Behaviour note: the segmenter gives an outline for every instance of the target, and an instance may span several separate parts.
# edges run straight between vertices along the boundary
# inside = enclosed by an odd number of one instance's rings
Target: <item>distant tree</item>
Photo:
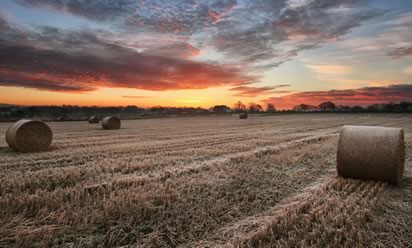
[[[253,102],[252,102],[250,103],[249,104],[249,111],[253,113],[263,112],[261,111],[263,110],[262,106]]]
[[[276,112],[276,108],[275,108],[274,104],[270,103],[268,103],[266,107],[266,112],[271,113]]]
[[[293,107],[294,112],[295,111],[300,112],[309,112],[316,111],[318,107],[306,104],[300,104]]]
[[[20,119],[25,117],[25,113],[24,110],[19,108],[20,109],[14,109],[10,112],[10,116],[11,118],[15,118]]]
[[[396,103],[386,103],[388,104],[384,104],[382,108],[382,111],[385,112],[395,112],[396,107],[395,104]]]
[[[72,111],[70,111],[71,107],[72,106],[67,106],[63,105],[63,106],[60,110],[60,116],[64,118],[67,118],[69,113]]]
[[[367,106],[366,110],[369,112],[379,112],[379,105],[377,104],[373,104],[368,106]]]
[[[336,109],[340,112],[351,112],[351,107],[346,105],[338,105]]]
[[[133,114],[142,112],[141,111],[141,109],[136,106],[132,105],[128,105],[130,106],[126,106],[124,109],[124,113],[129,114]]]
[[[28,107],[27,111],[29,116],[33,119],[38,113],[39,111],[37,107],[35,106],[31,106],[29,107]]]
[[[231,110],[228,106],[224,105],[217,105],[213,107],[212,110],[213,113],[230,113],[231,111]]]
[[[235,102],[234,109],[236,112],[242,112],[246,111],[246,106],[240,101],[239,100],[236,104]]]
[[[408,112],[408,108],[412,106],[412,103],[403,101],[399,103],[400,110],[403,112]]]
[[[328,102],[324,102],[320,104],[319,103],[319,108],[323,111],[334,111],[336,108],[335,104],[333,102],[327,101]]]
[[[364,112],[365,109],[361,106],[353,106],[352,108],[352,112]]]

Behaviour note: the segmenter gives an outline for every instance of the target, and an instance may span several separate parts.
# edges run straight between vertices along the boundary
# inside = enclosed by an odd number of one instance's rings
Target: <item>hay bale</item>
[[[92,117],[89,117],[88,121],[90,124],[94,124],[99,123],[100,119],[99,118],[95,116],[90,116]]]
[[[116,129],[120,129],[121,125],[121,120],[117,117],[104,117],[102,121],[102,125],[103,129],[107,129],[109,130]]]
[[[246,113],[240,113],[239,116],[240,119],[247,119],[248,118],[248,114]]]
[[[67,121],[66,120],[66,118],[64,117],[58,117],[57,116],[56,121],[61,122]]]
[[[398,128],[375,127],[367,126],[344,126],[341,130],[339,138],[337,153],[337,171],[340,176],[358,179],[377,180],[381,180],[396,184],[400,183],[404,171],[405,155],[404,133],[402,129]]]
[[[52,141],[53,134],[51,130],[48,125],[41,121],[29,120],[19,120],[10,126],[6,133],[6,141],[10,147],[20,152],[27,152],[46,151],[49,147]]]

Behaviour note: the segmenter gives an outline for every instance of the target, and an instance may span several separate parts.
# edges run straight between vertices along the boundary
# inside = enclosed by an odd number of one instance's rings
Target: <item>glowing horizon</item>
[[[26,105],[135,106],[148,107],[154,106],[199,107],[207,108],[214,105],[223,104],[232,107],[235,102],[273,103],[279,109],[287,109],[299,104],[309,104],[316,105],[323,101],[331,101],[344,105],[363,105],[396,101],[412,101],[412,31],[412,3],[400,0],[390,2],[382,0],[290,0],[272,1],[226,0],[222,1],[206,0],[183,0],[176,2],[162,0],[146,1],[119,0],[115,3],[108,1],[96,1],[4,0],[0,5],[0,103]]]

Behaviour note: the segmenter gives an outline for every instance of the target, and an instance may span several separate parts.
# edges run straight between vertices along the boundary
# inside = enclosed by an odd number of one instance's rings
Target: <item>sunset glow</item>
[[[301,103],[316,105],[323,101],[332,101],[344,105],[361,105],[412,100],[412,2],[401,0],[340,0],[336,1],[320,0],[285,0],[275,1],[223,0],[138,1],[126,0],[113,1],[43,0],[5,0],[0,2],[0,103],[27,105],[81,105],[114,106],[136,105],[142,107],[159,106],[178,106],[208,107],[219,104],[233,105],[237,101],[275,104],[277,109],[287,109]]]

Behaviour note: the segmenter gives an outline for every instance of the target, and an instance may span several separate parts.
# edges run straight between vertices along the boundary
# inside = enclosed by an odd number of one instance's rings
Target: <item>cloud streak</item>
[[[409,47],[399,47],[392,50],[387,53],[388,55],[389,56],[393,58],[401,58],[409,56],[412,56],[412,46],[407,46]]]
[[[291,86],[289,85],[277,85],[275,86],[260,87],[246,86],[240,86],[232,88],[229,90],[236,92],[233,96],[244,97],[255,97],[260,95],[275,94],[275,93],[280,94],[285,93],[289,93],[289,91],[282,90],[280,91],[276,89],[287,87]]]
[[[317,105],[322,102],[327,101],[331,101],[341,105],[364,105],[376,103],[381,103],[405,101],[412,101],[412,84],[399,84],[397,85],[392,85],[384,87],[367,87],[356,89],[321,91],[316,91],[302,92],[279,97],[273,97],[263,100],[263,102],[275,104],[276,107],[282,109],[287,109],[299,104],[304,104]]]
[[[143,96],[132,95],[134,96],[127,95],[121,96],[124,98],[141,99],[148,99],[153,98],[155,97]]]

